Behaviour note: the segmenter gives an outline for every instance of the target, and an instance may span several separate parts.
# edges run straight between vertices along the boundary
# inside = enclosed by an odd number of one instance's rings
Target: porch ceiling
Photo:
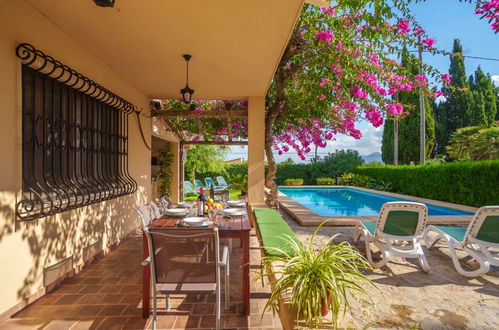
[[[187,52],[193,56],[190,62],[189,85],[195,89],[194,99],[244,99],[248,96],[261,96],[265,94],[281,55],[303,4],[303,0],[129,0],[116,0],[115,8],[99,8],[90,0],[55,1],[51,0],[26,0],[84,47],[98,56],[138,89],[152,98],[179,99],[179,91],[185,84],[185,63],[181,55]]]

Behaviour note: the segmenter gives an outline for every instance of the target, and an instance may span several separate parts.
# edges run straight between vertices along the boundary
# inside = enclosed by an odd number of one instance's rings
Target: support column
[[[262,95],[257,97],[249,97],[248,102],[248,202],[253,203],[264,203],[264,182],[265,178],[264,169],[265,130],[265,99]]]
[[[171,166],[171,170],[173,174],[172,182],[170,187],[171,193],[170,198],[174,204],[178,203],[181,199],[178,188],[180,184],[180,156],[181,158],[180,151],[180,142],[171,142],[171,151],[173,155],[173,161]]]

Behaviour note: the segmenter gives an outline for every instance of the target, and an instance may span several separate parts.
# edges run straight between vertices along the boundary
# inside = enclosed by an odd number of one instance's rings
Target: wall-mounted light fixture
[[[183,54],[185,55],[182,55],[186,62],[186,86],[180,90],[181,95],[182,93],[182,98],[184,102],[188,104],[192,101],[192,95],[194,94],[194,90],[190,88],[188,84],[189,82],[189,60],[191,59],[191,55],[187,54]]]

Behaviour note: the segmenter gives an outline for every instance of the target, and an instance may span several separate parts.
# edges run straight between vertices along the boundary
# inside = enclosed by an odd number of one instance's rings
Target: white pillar
[[[248,202],[259,204],[264,202],[264,182],[265,178],[264,169],[265,132],[265,98],[262,96],[248,98]]]

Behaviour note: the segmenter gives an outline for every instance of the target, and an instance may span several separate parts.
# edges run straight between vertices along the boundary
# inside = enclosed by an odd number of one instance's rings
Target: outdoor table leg
[[[243,232],[241,237],[242,245],[242,291],[243,313],[244,315],[249,316],[250,314],[250,276],[249,272],[250,266],[249,264],[250,260],[250,253],[249,240],[250,236],[248,231]]]
[[[150,278],[151,274],[150,273],[150,265],[146,265],[142,267],[142,315],[145,319],[149,318],[150,314],[150,290],[151,282]],[[149,255],[148,250],[148,244],[147,239],[145,234],[143,234],[143,243],[142,250],[143,250],[142,257],[144,261]]]

